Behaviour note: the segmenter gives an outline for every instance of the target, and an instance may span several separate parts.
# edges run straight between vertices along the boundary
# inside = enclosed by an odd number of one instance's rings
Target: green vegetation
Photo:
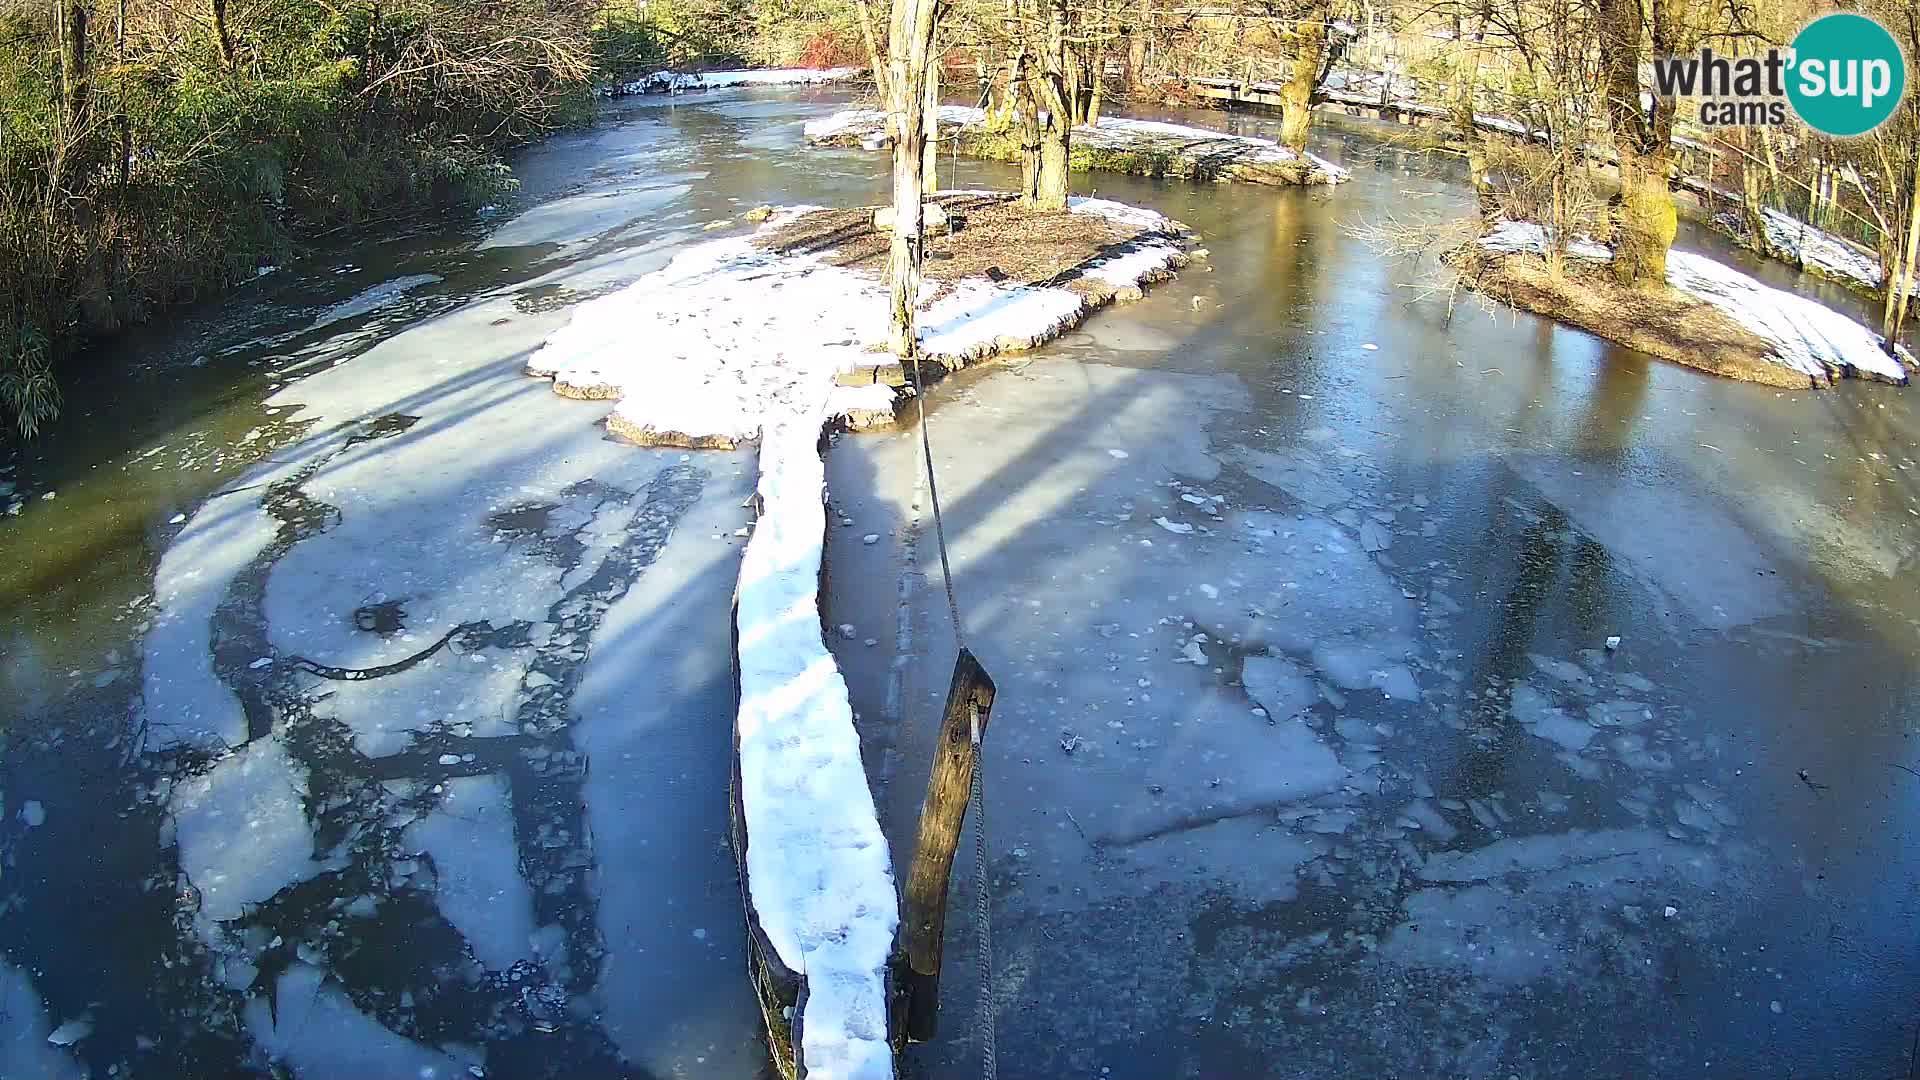
[[[501,154],[517,143],[589,118],[593,87],[670,66],[829,65],[855,61],[849,6],[836,0],[770,4],[725,0],[0,0],[0,421],[29,437],[57,409],[59,363],[92,340],[146,320],[171,304],[216,294],[291,256],[303,236],[405,213],[475,206],[515,184]]]
[[[596,64],[597,6],[583,0],[378,0],[331,5],[290,0],[62,0],[30,4],[0,0],[0,407],[27,436],[54,411],[59,397],[53,372],[60,360],[88,341],[149,317],[166,305],[218,292],[287,257],[299,236],[384,214],[484,201],[514,184],[499,154],[516,142],[584,117]]]

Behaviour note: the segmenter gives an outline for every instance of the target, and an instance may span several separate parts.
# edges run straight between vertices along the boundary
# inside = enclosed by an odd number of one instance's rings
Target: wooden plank
[[[903,899],[902,916],[907,964],[907,1038],[924,1042],[936,1035],[940,970],[951,871],[972,789],[974,758],[972,745],[975,715],[983,737],[994,701],[995,684],[971,652],[962,647],[957,658],[919,822],[918,839]]]

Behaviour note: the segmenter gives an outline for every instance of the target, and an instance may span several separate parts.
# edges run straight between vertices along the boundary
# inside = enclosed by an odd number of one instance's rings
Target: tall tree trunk
[[[1087,102],[1084,117],[1084,123],[1090,126],[1098,123],[1103,103],[1104,71],[1106,61],[1104,51],[1099,45],[1092,47],[1092,58],[1089,67],[1089,85],[1086,98]]]
[[[984,124],[987,131],[1003,132],[1012,127],[1017,113],[1022,106],[1025,89],[1023,84],[1026,56],[1023,50],[1017,50],[1006,60],[1004,82],[1000,81],[998,71],[989,87]]]
[[[923,195],[923,169],[926,147],[924,84],[929,66],[937,0],[893,0],[889,46],[888,105],[894,127],[892,155],[894,220],[889,255],[890,321],[889,348],[896,356],[911,357],[918,351],[915,326],[922,261]]]
[[[88,11],[82,0],[59,0],[56,10],[62,85],[62,121],[65,139],[70,146],[76,142],[87,123],[90,94],[88,40]]]
[[[941,63],[938,50],[929,45],[930,54],[923,90],[923,126],[925,134],[925,147],[923,157],[923,193],[930,194],[939,191],[938,168],[940,150],[939,115],[941,88]]]
[[[1629,145],[1619,147],[1621,194],[1616,213],[1613,270],[1616,281],[1629,286],[1661,287],[1665,283],[1667,254],[1677,233],[1677,213],[1670,193],[1670,160],[1664,149],[1646,153]]]
[[[1067,0],[1043,0],[1047,13],[1047,24],[1044,62],[1037,71],[1029,70],[1034,103],[1038,106],[1039,152],[1030,198],[1032,208],[1039,210],[1060,210],[1066,207],[1070,187],[1068,171],[1070,157],[1074,88],[1068,80],[1068,56],[1065,21]]]
[[[1042,71],[1030,71],[1029,82],[1033,116],[1031,120],[1033,136],[1032,148],[1027,157],[1030,176],[1025,180],[1026,202],[1035,210],[1058,210],[1066,208],[1069,192],[1069,167],[1071,135],[1070,108],[1062,76]]]
[[[1296,151],[1304,151],[1310,127],[1314,93],[1317,88],[1328,47],[1329,20],[1331,13],[1331,0],[1310,0],[1295,31],[1291,71],[1281,93],[1282,114],[1280,140],[1286,146]]]
[[[891,100],[887,84],[887,67],[881,56],[874,30],[874,22],[869,0],[854,0],[856,13],[868,62],[880,100],[884,103]]]
[[[1023,205],[1032,206],[1037,201],[1041,153],[1040,106],[1034,83],[1038,76],[1033,71],[1032,62],[1024,53],[1017,57],[1010,70],[1010,97],[1014,103],[1012,110],[1018,128],[1021,151],[1022,176],[1020,192]]]
[[[1484,34],[1485,14],[1483,9],[1470,35],[1466,21],[1456,15],[1454,22],[1455,44],[1452,68],[1453,84],[1450,105],[1451,118],[1456,134],[1465,147],[1469,170],[1469,181],[1484,215],[1492,210],[1491,194],[1488,189],[1488,170],[1485,139],[1474,121],[1481,63],[1478,45],[1474,44]]]
[[[1916,260],[1920,258],[1920,148],[1916,148],[1909,188],[1909,208],[1903,256],[1892,264],[1885,290],[1889,302],[1883,326],[1886,349],[1890,354],[1894,353],[1912,295],[1912,284]]]
[[[1619,284],[1651,288],[1664,287],[1667,252],[1677,232],[1677,217],[1669,188],[1672,103],[1656,101],[1652,117],[1641,108],[1639,70],[1644,24],[1640,0],[1601,0],[1600,49],[1608,120],[1619,163],[1621,193],[1613,208],[1614,243],[1613,274]],[[1656,21],[1665,19],[1668,0],[1653,0]],[[1655,49],[1662,47],[1665,27],[1656,22]]]
[[[1762,255],[1772,256],[1774,246],[1771,241],[1764,214],[1766,194],[1762,184],[1762,177],[1755,152],[1757,139],[1753,129],[1747,129],[1737,137],[1736,145],[1740,151],[1741,217],[1749,236],[1750,246]]]
[[[1152,0],[1138,0],[1135,22],[1128,34],[1128,76],[1129,92],[1137,96],[1149,88],[1146,75],[1149,53],[1149,41],[1152,19]]]
[[[235,51],[228,21],[228,0],[211,0],[211,18],[223,72],[232,74],[235,64]]]

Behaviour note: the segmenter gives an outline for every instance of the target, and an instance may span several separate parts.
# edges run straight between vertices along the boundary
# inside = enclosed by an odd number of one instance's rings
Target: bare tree
[[[1292,36],[1291,70],[1282,90],[1281,143],[1296,151],[1304,151],[1311,124],[1315,96],[1325,72],[1324,64],[1328,54],[1329,36],[1333,7],[1333,0],[1306,0]]]
[[[888,69],[885,82],[887,111],[892,132],[893,224],[888,269],[891,309],[889,347],[896,356],[911,357],[917,348],[915,324],[923,253],[923,210],[928,108],[926,84],[931,64],[933,35],[940,0],[892,0]]]

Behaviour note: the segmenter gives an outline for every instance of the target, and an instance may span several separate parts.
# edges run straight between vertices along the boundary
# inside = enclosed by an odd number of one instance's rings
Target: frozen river
[[[1531,317],[1423,300],[1340,226],[1469,206],[1448,168],[1357,136],[1324,135],[1315,149],[1355,171],[1351,184],[1313,192],[1091,178],[1095,193],[1160,209],[1200,231],[1211,259],[1033,357],[972,372],[938,389],[931,420],[968,639],[1002,686],[988,751],[1002,1072],[1011,1076],[1428,1075],[1906,1076],[1920,1019],[1920,701],[1915,399],[1879,384],[1788,394],[1667,367]],[[577,302],[629,282],[755,204],[878,201],[882,159],[801,147],[799,123],[835,107],[825,94],[732,91],[616,104],[602,125],[527,152],[521,197],[471,227],[422,229],[326,251],[169,330],[108,350],[56,429],[0,474],[24,501],[1,525],[1,1076],[270,1076],[529,1076],[742,1077],[764,1069],[725,825],[731,705],[727,619],[753,453],[637,450],[601,438],[602,403],[561,401],[519,367]],[[910,433],[839,438],[828,458],[836,505],[826,617],[852,688],[886,829],[904,858],[952,649]],[[977,1065],[970,918],[952,918],[943,1037],[910,1057],[927,1076],[968,1076]],[[1010,170],[959,163],[959,184],[1010,184]]]

